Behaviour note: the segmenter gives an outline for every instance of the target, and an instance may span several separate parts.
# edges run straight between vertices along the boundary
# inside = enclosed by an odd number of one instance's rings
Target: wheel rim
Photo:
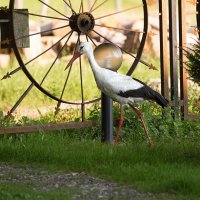
[[[14,31],[14,22],[13,18],[14,4],[14,0],[10,0],[9,8],[12,12],[11,13],[12,31],[13,43],[13,49],[21,69],[25,74],[31,82],[30,89],[34,86],[36,87],[42,92],[49,97],[53,99],[59,103],[63,103],[77,105],[81,105],[93,103],[99,101],[100,98],[93,99],[88,101],[84,100],[83,88],[82,79],[82,75],[80,76],[81,82],[81,93],[82,99],[80,102],[68,101],[62,98],[62,94],[60,97],[54,95],[42,86],[42,84],[46,76],[43,79],[41,83],[40,83],[32,76],[22,58],[16,44],[16,40]],[[96,4],[97,1],[95,1],[89,11],[83,13],[83,1],[79,1],[82,6],[82,9],[80,5],[79,13],[78,11],[76,14],[74,10],[72,10],[72,15],[68,17],[66,17],[66,21],[70,20],[69,21],[69,25],[71,29],[71,32],[70,32],[64,36],[70,38],[71,34],[73,34],[73,32],[77,32],[78,37],[76,45],[80,42],[80,35],[83,34],[85,35],[87,40],[91,40],[94,44],[94,40],[87,35],[92,31],[96,33],[98,35],[99,33],[95,31],[95,17],[91,13],[93,12],[89,12],[92,10],[92,11],[99,6],[101,6],[101,4]],[[147,35],[148,29],[148,10],[146,0],[142,0],[143,8],[144,22],[142,38],[138,50],[137,54],[130,68],[126,74],[131,75],[140,61],[145,43]],[[103,37],[106,41],[111,42],[113,41],[107,40],[106,39],[103,35],[99,34],[102,39]],[[57,17],[57,19],[63,20],[64,15],[63,17]],[[65,88],[66,87],[64,85],[62,92],[63,95]],[[71,23],[71,21],[75,21],[77,23]],[[80,63],[80,71],[82,67]],[[71,6],[71,2],[69,0],[69,3]],[[129,52],[123,51],[127,54]],[[66,3],[67,3],[65,0],[62,0]],[[65,85],[66,85],[67,80],[66,82],[65,80]],[[102,1],[105,2],[106,4],[106,1]],[[63,13],[58,12],[61,14]]]

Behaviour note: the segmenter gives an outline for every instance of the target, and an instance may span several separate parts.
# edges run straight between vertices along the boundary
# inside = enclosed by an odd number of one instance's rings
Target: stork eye
[[[80,49],[81,51],[83,48],[83,46],[81,46]]]

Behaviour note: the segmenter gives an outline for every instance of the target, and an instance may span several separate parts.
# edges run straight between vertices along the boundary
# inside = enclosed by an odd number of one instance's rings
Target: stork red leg
[[[119,124],[116,136],[114,144],[116,145],[118,142],[119,137],[121,128],[123,124],[124,119],[123,116],[123,108],[121,103],[120,105],[120,115]]]
[[[129,105],[137,114],[140,118],[141,119],[144,130],[145,133],[150,145],[154,144],[153,143],[147,131],[146,124],[145,126],[144,120],[142,114],[138,109],[133,106],[134,105],[129,104]]]

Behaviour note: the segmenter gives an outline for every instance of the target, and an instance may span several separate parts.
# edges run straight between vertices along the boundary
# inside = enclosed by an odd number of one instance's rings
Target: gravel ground
[[[83,172],[81,173],[74,172],[68,173],[55,173],[53,174],[47,171],[38,170],[30,168],[17,168],[12,166],[2,165],[0,167],[0,183],[19,183],[26,184],[32,186],[34,190],[39,190],[52,191],[60,188],[65,189],[72,190],[72,199],[76,200],[81,199],[93,200],[100,199],[106,200],[115,199],[127,199],[136,200],[145,199],[143,200],[153,199],[153,195],[149,193],[145,194],[140,193],[130,187],[124,186],[114,182],[107,181],[103,179],[97,177],[91,176]]]

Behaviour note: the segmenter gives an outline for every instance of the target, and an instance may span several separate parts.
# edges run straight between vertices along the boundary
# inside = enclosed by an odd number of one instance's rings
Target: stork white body
[[[92,56],[90,57],[88,57],[90,62],[91,62],[91,65],[94,75],[98,88],[104,93],[112,98],[113,100],[118,102],[122,104],[127,104],[131,103],[131,105],[134,101],[143,100],[143,98],[123,97],[119,95],[120,92],[129,91],[133,89],[139,89],[143,87],[143,85],[139,82],[136,81],[130,77],[125,75],[119,74],[116,72],[109,70],[108,69],[99,67],[95,62],[95,61]]]
[[[76,52],[71,60],[67,66],[67,67],[71,65],[75,59],[79,57],[85,53],[87,56],[95,78],[96,83],[99,89],[105,94],[111,97],[115,101],[119,102],[120,105],[125,104],[129,104],[132,109],[137,113],[141,120],[143,124],[144,129],[150,144],[152,144],[151,140],[146,129],[142,115],[139,110],[131,105],[136,101],[141,101],[147,99],[156,101],[159,105],[164,106],[168,106],[168,101],[157,92],[152,89],[144,83],[138,80],[126,75],[120,74],[114,71],[104,68],[100,67],[97,63],[95,59],[92,47],[90,43],[86,42],[81,42]],[[122,110],[121,106],[120,113],[120,121],[117,135],[116,140],[117,141],[123,121]],[[109,66],[104,66],[107,67]]]

